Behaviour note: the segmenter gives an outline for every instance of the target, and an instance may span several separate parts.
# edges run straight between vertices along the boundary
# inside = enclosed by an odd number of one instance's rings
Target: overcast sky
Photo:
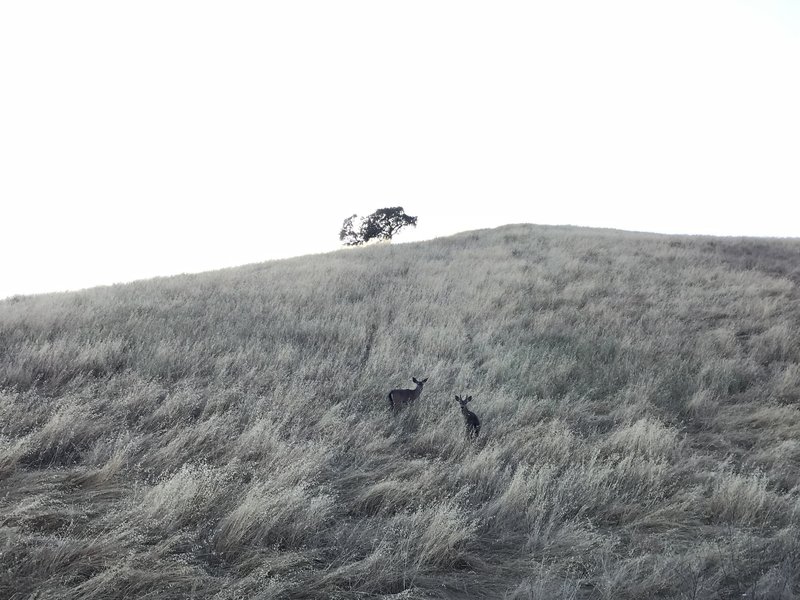
[[[800,237],[800,122],[800,2],[792,0],[548,1],[350,1],[212,2],[4,1],[0,6],[0,296],[70,289],[160,275],[204,270],[339,248],[338,232],[344,217],[398,204],[419,218],[419,227],[396,238],[409,241],[513,222],[586,225],[661,232]]]

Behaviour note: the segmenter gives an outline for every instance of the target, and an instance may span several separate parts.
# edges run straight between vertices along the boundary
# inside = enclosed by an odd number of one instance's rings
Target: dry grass
[[[785,240],[713,239],[518,225],[416,244],[388,245],[57,295],[14,298],[0,303],[0,598],[433,598],[539,599],[740,598],[787,600],[800,596],[800,292],[800,242]],[[391,415],[387,390],[410,384],[411,376],[430,377],[417,404]],[[468,442],[454,394],[469,394],[483,427],[478,441]]]

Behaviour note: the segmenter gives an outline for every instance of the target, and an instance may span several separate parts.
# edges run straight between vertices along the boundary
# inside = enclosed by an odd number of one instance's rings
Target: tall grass
[[[408,245],[385,245],[63,294],[13,298],[0,303],[0,598],[615,598],[794,598],[800,595],[800,292],[800,243],[789,240],[714,239],[519,225]],[[415,376],[430,378],[416,404],[391,414],[386,394]],[[454,394],[469,394],[483,426],[478,441],[467,440]]]

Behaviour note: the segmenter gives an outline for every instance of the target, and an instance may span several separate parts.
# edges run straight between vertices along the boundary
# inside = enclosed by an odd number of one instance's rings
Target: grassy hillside
[[[749,598],[786,600],[800,596],[800,242],[679,237],[518,225],[416,244],[374,247],[65,294],[16,298],[0,303],[0,598],[443,598],[530,599]],[[386,394],[394,387],[411,387],[411,376],[429,378],[417,403],[391,415]],[[483,426],[477,443],[467,441],[455,394],[469,395]]]

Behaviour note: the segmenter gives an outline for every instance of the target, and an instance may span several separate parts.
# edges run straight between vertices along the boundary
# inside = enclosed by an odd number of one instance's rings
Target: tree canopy
[[[418,220],[416,216],[407,215],[402,207],[381,208],[366,217],[360,219],[355,213],[344,220],[339,237],[344,244],[349,246],[362,245],[374,239],[381,240],[391,240],[402,228],[410,225],[415,227]]]

